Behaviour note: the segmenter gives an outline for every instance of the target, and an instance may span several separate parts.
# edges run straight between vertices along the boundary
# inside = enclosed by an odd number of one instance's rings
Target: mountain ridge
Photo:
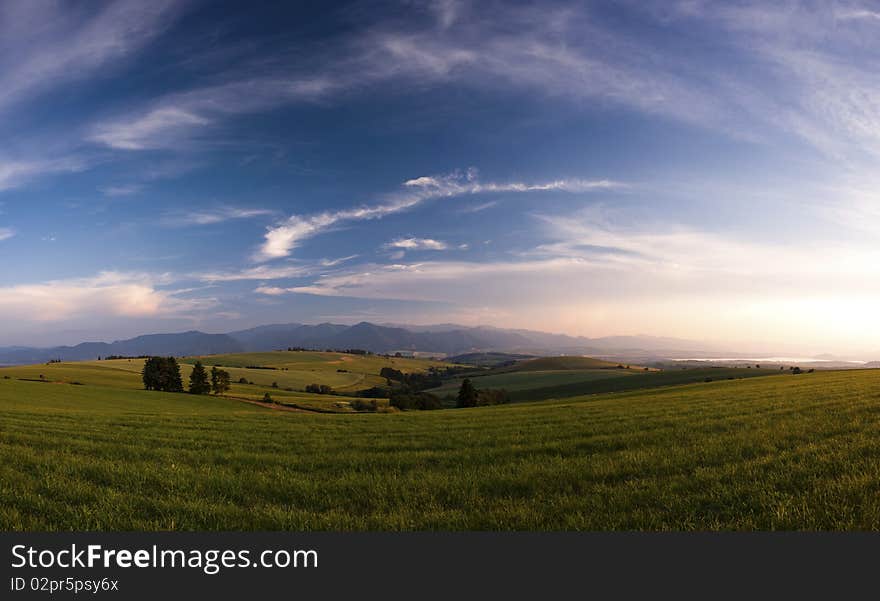
[[[18,346],[0,347],[0,364],[16,364],[37,363],[53,360],[93,360],[100,356],[174,355],[178,356],[267,351],[294,347],[315,350],[361,349],[375,353],[420,352],[444,355],[492,351],[512,352],[535,355],[572,354],[606,355],[623,352],[631,353],[633,357],[666,357],[670,354],[696,353],[714,350],[694,341],[644,336],[625,336],[590,338],[520,329],[507,329],[483,326],[471,327],[448,324],[437,326],[419,326],[381,325],[364,321],[351,325],[326,323],[314,324],[291,323],[270,324],[242,330],[213,334],[192,330],[186,332],[147,334],[128,339],[109,342],[86,341],[76,345],[43,348]]]

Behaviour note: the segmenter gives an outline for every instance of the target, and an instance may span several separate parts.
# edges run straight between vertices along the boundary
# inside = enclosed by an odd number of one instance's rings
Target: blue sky
[[[880,349],[876,302],[880,291],[878,165],[880,150],[880,5],[864,2],[468,2],[464,0],[323,3],[69,2],[11,0],[0,5],[0,344],[56,344],[193,328],[219,332],[271,322],[342,322],[453,323],[520,327],[593,336],[642,333],[722,342],[738,348],[869,354]]]

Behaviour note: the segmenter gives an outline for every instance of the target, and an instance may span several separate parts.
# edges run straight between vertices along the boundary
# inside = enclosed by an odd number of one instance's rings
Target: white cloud
[[[210,120],[182,109],[170,107],[155,109],[146,114],[131,121],[106,123],[98,125],[91,137],[92,140],[113,148],[127,150],[140,150],[159,147],[163,145],[162,141],[166,134],[186,128],[208,124]]]
[[[285,288],[269,286],[260,286],[255,289],[256,293],[272,296],[276,296],[285,294],[294,290],[291,288]]]
[[[4,227],[0,227],[0,241],[6,240],[14,236],[16,232],[12,228]]]
[[[225,206],[212,209],[182,213],[169,213],[163,219],[163,223],[167,225],[177,226],[196,225],[208,225],[225,222],[230,220],[247,219],[266,216],[276,213],[269,209],[246,208]]]
[[[858,9],[854,10],[840,10],[835,13],[835,18],[839,20],[880,20],[880,12],[863,9]]]
[[[428,238],[419,238],[411,237],[409,238],[400,238],[384,244],[385,248],[392,248],[406,250],[445,250],[450,247],[444,242]]]
[[[258,280],[269,280],[295,278],[313,274],[316,268],[305,265],[294,265],[266,266],[265,265],[236,271],[206,273],[196,275],[197,279],[207,282],[224,282]]]
[[[57,280],[32,284],[22,284],[0,287],[0,313],[9,319],[39,322],[51,322],[69,320],[86,316],[127,317],[162,317],[177,316],[208,308],[212,305],[211,300],[177,298],[174,292],[157,288],[164,278],[146,274],[114,272],[102,272],[94,277]]]
[[[480,212],[494,207],[498,205],[498,201],[488,201],[490,202],[480,203],[460,208],[458,212],[465,214],[470,214]]]
[[[454,197],[468,194],[543,191],[585,192],[620,188],[626,184],[609,180],[585,180],[581,179],[559,180],[545,183],[529,184],[519,182],[503,183],[480,183],[476,170],[471,169],[464,173],[458,172],[442,176],[421,177],[405,181],[404,190],[391,196],[388,201],[382,204],[327,212],[311,215],[293,215],[279,225],[268,228],[265,240],[255,258],[259,261],[285,257],[302,242],[342,222],[370,220],[405,211],[429,200]]]
[[[360,256],[356,254],[343,257],[332,259],[322,259],[319,264],[324,267],[332,267],[352,260]]]
[[[143,186],[138,184],[128,184],[124,185],[115,185],[99,188],[99,191],[106,196],[111,197],[117,197],[134,195],[139,193],[143,190]]]

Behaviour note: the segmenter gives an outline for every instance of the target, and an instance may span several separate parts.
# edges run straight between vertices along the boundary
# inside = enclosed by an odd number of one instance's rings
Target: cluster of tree
[[[361,349],[354,348],[350,349],[325,349],[324,352],[333,353],[337,353],[359,355],[372,355],[373,353],[367,350]],[[314,351],[317,349],[302,347],[288,347],[287,352],[299,352]]]
[[[103,358],[103,360],[116,360],[129,359],[127,360],[136,359],[147,359],[151,357],[148,355],[132,356],[118,355],[109,355]],[[96,360],[102,360],[102,356],[98,356]]]
[[[230,389],[231,381],[229,372],[214,366],[211,370],[211,388],[213,393],[218,395],[226,392]]]
[[[329,385],[321,384],[310,384],[305,387],[305,392],[309,393],[320,394],[335,394],[335,391]]]
[[[378,412],[379,405],[376,399],[364,400],[356,399],[352,401],[351,400],[350,405],[354,411],[361,412]]]
[[[442,381],[438,372],[432,370],[426,373],[406,373],[390,367],[383,367],[379,375],[387,380],[390,390],[377,387],[359,392],[360,396],[371,397],[377,397],[381,395],[387,395],[391,406],[401,410],[433,410],[442,408],[442,399],[424,390],[440,386]]]
[[[367,389],[363,389],[356,392],[356,396],[364,398],[370,398],[374,399],[379,398],[389,398],[391,392],[390,389],[376,386]]]
[[[426,373],[412,372],[414,373],[404,373],[399,370],[389,367],[385,367],[380,370],[380,376],[388,380],[389,384],[395,382],[407,389],[415,391],[422,391],[442,385],[442,379],[440,373],[435,370],[430,370]]]
[[[474,366],[452,366],[440,369],[442,368],[430,367],[430,371],[435,372],[443,378],[450,378],[463,375],[475,375],[485,373],[489,369],[484,367]],[[495,367],[504,367],[506,364]],[[508,364],[514,364],[515,360]]]
[[[510,397],[506,390],[502,389],[487,389],[477,390],[469,378],[465,378],[462,382],[457,397],[457,407],[462,408],[506,404],[510,402]]]
[[[398,381],[398,382],[403,381],[404,377],[403,372],[390,367],[383,367],[380,371],[379,375],[387,380]]]
[[[183,392],[184,389],[179,365],[174,357],[147,357],[142,373],[142,379],[145,389],[169,392]],[[221,394],[229,390],[231,381],[229,372],[215,367],[211,368],[210,376],[201,362],[196,362],[191,373],[188,391],[193,394]]]
[[[150,357],[146,359],[142,373],[142,381],[146,390],[154,390],[168,392],[183,392],[183,384],[178,363],[174,357]]]
[[[406,389],[393,389],[390,395],[389,403],[391,406],[401,410],[434,410],[443,408],[441,399],[435,395],[425,392]]]
[[[228,371],[213,366],[210,372],[210,377],[203,364],[198,360],[194,366],[190,377],[189,392],[192,394],[222,394],[226,392],[230,389],[231,381],[230,375]]]

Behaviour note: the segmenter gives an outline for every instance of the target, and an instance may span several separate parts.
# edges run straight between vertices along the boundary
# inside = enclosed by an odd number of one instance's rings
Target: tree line
[[[142,372],[142,380],[145,389],[168,392],[185,392],[178,362],[174,357],[147,357]],[[214,366],[209,373],[201,362],[197,361],[193,367],[189,380],[188,392],[192,394],[223,394],[230,389],[231,380],[229,372]]]
[[[510,403],[510,397],[506,390],[502,389],[477,389],[468,377],[462,381],[457,397],[457,407],[461,408],[465,408],[481,406],[487,406]]]
[[[441,386],[443,381],[439,370],[432,369],[425,373],[406,373],[390,367],[383,367],[380,372],[380,376],[386,378],[391,390],[387,391],[390,406],[403,410],[431,410],[442,409],[444,405],[442,398],[426,390]],[[456,400],[456,406],[460,408],[505,404],[510,402],[509,394],[504,389],[477,389],[468,377],[462,381]],[[376,388],[361,391],[360,397],[378,397],[387,392],[381,389]]]

